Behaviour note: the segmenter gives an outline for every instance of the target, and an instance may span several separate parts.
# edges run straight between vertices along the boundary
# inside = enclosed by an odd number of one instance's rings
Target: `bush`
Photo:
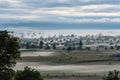
[[[68,48],[67,46],[67,51],[69,51],[69,53],[72,49],[72,47],[70,45]]]
[[[11,80],[12,79],[14,75],[14,71],[13,71],[12,67],[14,67],[16,63],[16,60],[20,58],[20,54],[19,47],[20,49],[19,44],[19,38],[13,36],[12,33],[13,32],[4,31],[0,31],[0,80]]]
[[[0,70],[0,80],[12,80],[15,74],[14,70],[10,69],[3,69],[5,70]]]
[[[26,67],[25,66],[24,71],[17,71],[16,73],[15,80],[43,80],[43,78],[41,76],[40,72],[36,70],[32,69],[28,67]]]
[[[106,77],[105,75],[103,78],[103,80],[120,80],[119,74],[120,72],[116,70],[112,71],[109,71],[109,72]]]

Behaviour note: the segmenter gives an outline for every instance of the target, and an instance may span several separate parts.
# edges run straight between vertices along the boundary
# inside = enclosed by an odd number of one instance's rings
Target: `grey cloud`
[[[98,4],[120,4],[120,0],[94,0],[90,1],[86,2],[88,1],[74,0],[68,0],[61,2],[60,2],[57,0],[51,0],[53,1],[49,0],[33,0],[35,1],[31,0],[23,0],[25,1],[22,0],[23,4],[27,5],[28,7],[35,8],[44,8],[48,7],[46,8],[55,7],[70,7],[84,5]]]
[[[35,10],[40,9],[44,11],[44,8],[48,8],[45,10],[55,10],[55,7],[57,11],[59,7],[60,7],[64,9],[64,7],[68,8],[72,8],[77,6],[98,5],[107,4],[120,5],[120,0],[91,0],[87,1],[81,0],[66,0],[62,1],[58,0],[20,0],[20,3],[15,3],[13,4],[15,5],[11,5],[14,3],[5,2],[5,1],[2,2],[1,0],[0,5],[0,15],[3,15],[4,17],[4,14],[11,16],[15,17],[14,16],[14,15],[18,16],[31,15],[35,15],[39,17],[39,16],[43,16],[43,19],[39,18],[36,18],[36,20],[29,20],[17,18],[18,17],[12,18],[8,18],[6,17],[0,18],[0,27],[3,26],[28,26],[32,27],[36,26],[45,27],[49,27],[50,25],[50,29],[53,25],[53,27],[60,26],[64,26],[62,27],[68,26],[72,27],[73,26],[78,26],[76,27],[83,26],[94,26],[99,25],[96,23],[92,25],[88,24],[83,24],[79,23],[75,24],[65,23],[64,18],[71,19],[71,20],[78,19],[82,20],[83,19],[93,19],[110,18],[108,19],[120,18],[120,16],[107,16],[109,17],[103,16],[86,16],[88,17],[84,16],[83,17],[81,16],[62,16],[55,14],[57,15],[46,13],[33,14],[29,12],[31,12]],[[105,9],[98,10],[90,9],[83,9],[84,12],[89,12],[87,13],[92,12],[94,13],[99,12],[119,12],[120,10],[120,8],[107,8]],[[116,24],[114,25],[118,26],[118,23],[114,23],[116,22],[110,24]],[[110,26],[112,25],[106,24],[103,26]],[[76,10],[79,12],[80,10],[83,11],[80,9]]]

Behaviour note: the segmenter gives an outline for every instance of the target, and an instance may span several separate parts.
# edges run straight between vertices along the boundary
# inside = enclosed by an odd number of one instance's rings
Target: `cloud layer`
[[[35,27],[46,28],[50,27],[50,28],[54,27],[56,28],[61,26],[69,28],[69,26],[74,28],[74,25],[81,28],[85,26],[87,26],[92,25],[97,27],[95,28],[97,28],[101,27],[97,25],[102,24],[103,24],[102,27],[108,27],[115,24],[117,28],[120,24],[120,0],[0,0],[0,27],[12,27],[10,26],[17,27],[31,27],[29,26]],[[72,27],[71,25],[72,23]]]

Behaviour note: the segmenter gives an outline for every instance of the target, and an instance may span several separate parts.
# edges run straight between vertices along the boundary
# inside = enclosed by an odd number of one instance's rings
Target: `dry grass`
[[[92,63],[90,64],[97,62],[95,63],[99,62],[104,63],[104,62],[106,63],[107,61],[107,64],[112,61],[111,56],[112,52],[104,52],[88,51],[72,51],[70,52],[64,51],[60,52],[34,52],[30,53],[26,52],[28,53],[25,52],[21,54],[25,56],[22,56],[22,60],[20,61],[25,62],[46,62],[52,64],[58,65],[63,64],[67,64],[65,65],[70,64],[87,64],[88,62],[88,64]],[[36,56],[31,56],[31,55],[35,55]]]
[[[44,78],[44,80],[103,80],[100,78],[88,77],[81,77],[77,78],[73,77],[68,77],[70,78]]]
[[[22,60],[19,60],[17,65],[16,69],[21,69],[25,66],[29,66],[33,68],[37,69],[41,71],[44,78],[44,80],[102,80],[102,77],[95,76],[93,75],[97,73],[99,75],[103,74],[106,71],[117,69],[119,69],[119,65],[117,64],[120,64],[119,61],[116,61],[112,60],[111,55],[115,52],[105,52],[87,51],[70,51],[72,52],[65,51],[53,52],[49,51],[45,52],[35,51],[25,51],[27,52],[22,52]],[[85,76],[81,76],[77,77],[69,76],[72,75],[78,75],[79,72],[81,74],[85,73]],[[50,73],[52,77],[46,77],[44,76]],[[67,74],[65,75],[70,77],[65,77],[64,78],[63,73],[67,73]],[[88,76],[88,75],[92,75],[93,76]],[[58,73],[58,72],[62,72],[62,73]],[[111,64],[111,65],[109,64],[110,62]],[[113,64],[115,65],[112,65]]]

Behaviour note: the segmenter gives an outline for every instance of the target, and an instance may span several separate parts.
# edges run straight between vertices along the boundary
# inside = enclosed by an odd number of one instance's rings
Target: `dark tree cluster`
[[[20,58],[20,54],[19,49],[20,48],[18,43],[19,39],[18,38],[11,35],[13,33],[11,33],[7,31],[0,31],[0,79],[3,80],[10,80],[14,74],[14,70],[13,72],[12,67],[14,67],[16,63],[16,59],[19,59]]]
[[[43,80],[43,78],[41,76],[40,72],[36,70],[32,69],[28,67],[26,67],[25,66],[24,71],[17,71],[16,73],[15,80]]]
[[[103,80],[120,80],[120,76],[119,78],[120,72],[116,70],[112,71],[108,71],[110,72],[105,76],[104,75]]]
[[[11,32],[5,31],[0,31],[0,80],[43,80],[41,76],[39,71],[26,67],[25,67],[24,71],[19,71],[15,72],[13,69],[14,65],[15,67],[16,61],[16,60],[20,58],[20,54],[19,47],[20,49],[19,44],[19,38],[13,36]]]

